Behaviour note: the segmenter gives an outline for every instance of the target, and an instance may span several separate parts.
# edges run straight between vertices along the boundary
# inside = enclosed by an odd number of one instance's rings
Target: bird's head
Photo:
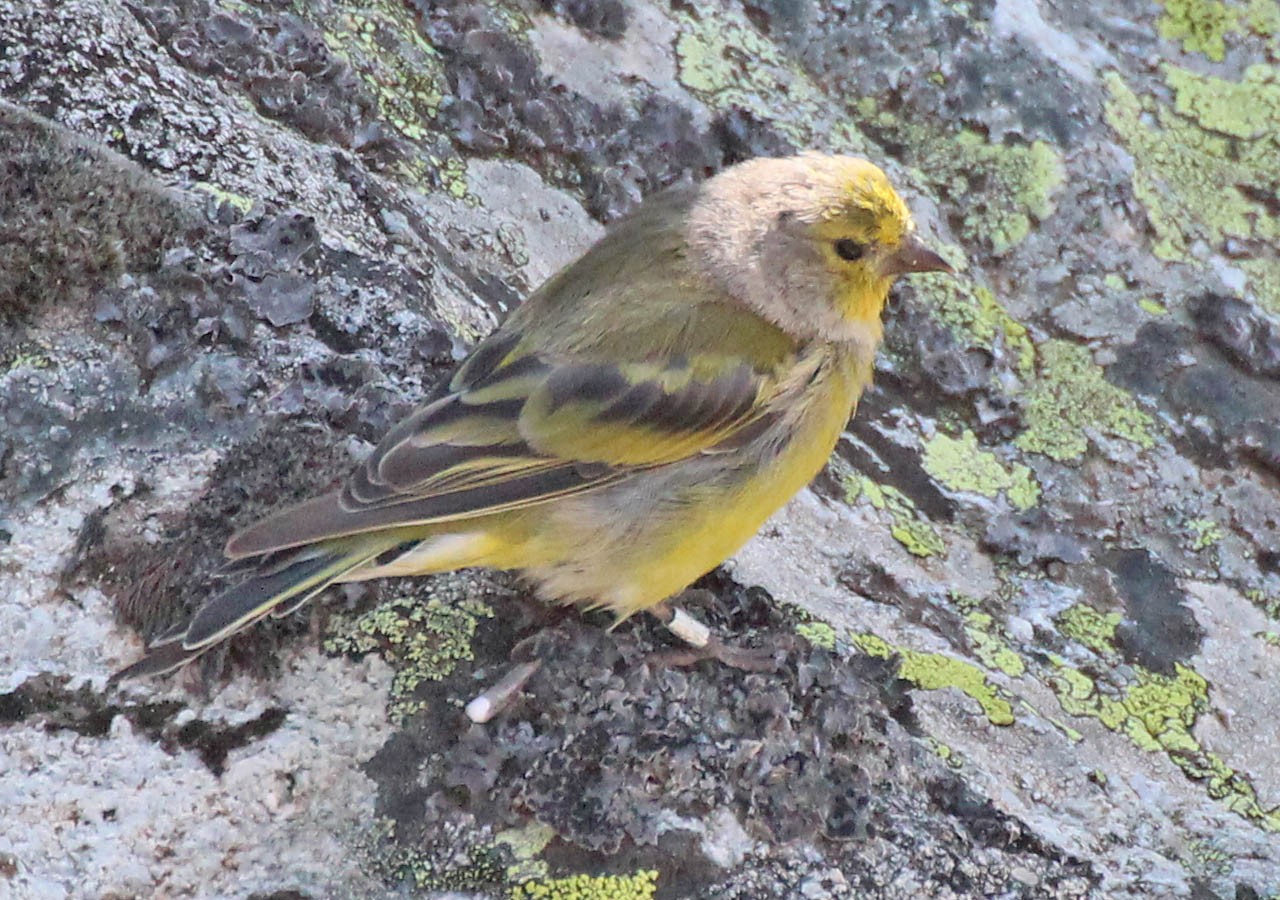
[[[952,271],[948,263],[917,240],[906,205],[878,166],[859,158],[808,153],[793,157],[750,160],[722,172],[704,184],[690,212],[688,239],[694,265],[736,299],[796,337],[877,343],[880,336],[880,315],[894,278],[913,272]]]

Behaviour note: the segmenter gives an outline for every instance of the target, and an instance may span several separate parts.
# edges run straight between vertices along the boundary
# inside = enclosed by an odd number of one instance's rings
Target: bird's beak
[[[925,272],[937,272],[954,273],[954,268],[935,252],[924,246],[914,234],[908,234],[896,250],[882,259],[880,267],[881,274],[886,277]]]

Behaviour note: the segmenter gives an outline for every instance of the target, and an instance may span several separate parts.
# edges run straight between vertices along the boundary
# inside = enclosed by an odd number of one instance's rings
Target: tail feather
[[[108,681],[108,688],[124,680],[160,675],[179,669],[198,656],[202,651],[185,649],[180,641],[173,641],[150,647],[143,658],[131,665],[114,673]]]
[[[294,554],[291,561],[284,562],[272,558],[266,568],[209,599],[189,622],[172,628],[153,641],[142,659],[114,674],[109,683],[113,684],[127,679],[162,674],[180,668],[216,644],[274,612],[285,615],[299,608],[339,577],[373,558],[386,548],[383,544],[372,546],[367,542],[357,546],[339,549],[309,548]]]

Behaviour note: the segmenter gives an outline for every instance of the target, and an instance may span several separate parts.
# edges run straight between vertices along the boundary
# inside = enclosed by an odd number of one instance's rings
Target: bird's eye
[[[841,259],[852,262],[861,259],[864,255],[866,251],[866,246],[848,238],[843,238],[834,241],[834,249],[836,253]]]

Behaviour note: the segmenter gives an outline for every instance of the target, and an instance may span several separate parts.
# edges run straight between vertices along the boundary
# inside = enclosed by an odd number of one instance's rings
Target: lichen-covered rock
[[[683,898],[966,897],[1261,897],[1280,893],[1280,565],[1280,6],[1273,0],[1163,0],[1159,3],[925,2],[451,2],[33,0],[0,15],[0,623],[0,896],[142,896]],[[261,626],[174,680],[107,691],[105,677],[214,589],[227,533],[265,511],[333,484],[502,314],[649,193],[749,156],[810,148],[872,156],[910,196],[922,229],[961,273],[912,280],[892,303],[876,382],[824,474],[706,586],[718,598],[697,612],[777,670],[748,674],[707,661],[673,668],[670,640],[656,628],[543,609],[507,577],[478,572],[335,591],[312,611]],[[513,708],[486,726],[470,725],[460,707],[519,659],[544,661]]]

